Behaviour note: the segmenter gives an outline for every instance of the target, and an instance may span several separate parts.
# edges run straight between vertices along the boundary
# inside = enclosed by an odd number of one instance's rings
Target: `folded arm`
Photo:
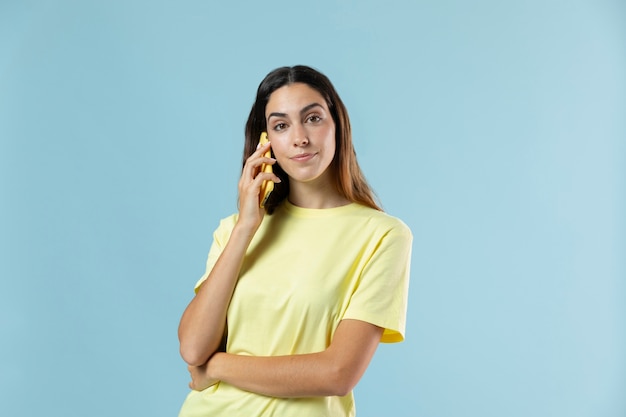
[[[217,381],[222,381],[241,389],[268,396],[288,398],[294,397],[342,396],[347,394],[355,387],[369,364],[380,341],[384,329],[369,323],[357,320],[342,320],[339,325],[330,346],[325,351],[310,354],[264,357],[236,355],[218,352],[202,367],[189,367],[192,378],[191,388],[198,390],[204,389]]]

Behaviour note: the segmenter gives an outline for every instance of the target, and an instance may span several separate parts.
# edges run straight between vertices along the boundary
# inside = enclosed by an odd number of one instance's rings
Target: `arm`
[[[190,367],[192,378],[191,388],[201,390],[218,381],[223,381],[241,389],[268,396],[289,398],[295,397],[342,396],[348,394],[357,384],[370,362],[382,336],[383,329],[372,324],[357,320],[342,320],[339,325],[330,346],[323,352],[309,354],[269,357],[241,356],[218,352],[203,367]]]
[[[181,355],[184,361],[191,365],[202,365],[217,350],[221,343],[225,330],[226,314],[238,277],[244,255],[253,235],[247,230],[235,226],[227,244],[208,277],[200,287],[197,293],[185,310],[181,319],[178,331]]]
[[[183,313],[178,330],[181,357],[191,366],[203,365],[220,346],[226,326],[226,314],[235,288],[246,251],[262,220],[265,211],[259,207],[259,192],[263,180],[281,181],[275,174],[258,172],[262,163],[272,164],[276,161],[262,156],[271,146],[268,144],[261,147],[246,160],[239,183],[239,202],[240,210],[238,220],[224,249],[207,278]]]

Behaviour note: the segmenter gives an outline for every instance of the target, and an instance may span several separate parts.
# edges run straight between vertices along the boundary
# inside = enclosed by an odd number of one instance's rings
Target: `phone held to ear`
[[[274,188],[274,181],[264,180],[261,186],[260,199],[260,207],[263,208],[269,197]],[[263,163],[261,168],[261,172],[273,173],[272,165],[267,164]],[[260,138],[260,142],[259,146],[265,145],[268,141],[267,134],[266,132],[262,132]],[[271,151],[269,149],[263,156],[271,159]]]

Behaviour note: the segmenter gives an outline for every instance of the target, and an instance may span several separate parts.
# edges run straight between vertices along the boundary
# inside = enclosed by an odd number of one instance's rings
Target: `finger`
[[[249,183],[242,185],[242,189],[240,191],[241,194],[249,195],[251,197],[258,196],[261,191],[261,187],[264,181],[270,181],[274,183],[278,183],[282,182],[280,178],[276,174],[269,172],[259,172]]]
[[[261,154],[259,155],[251,155],[246,162],[246,166],[253,167],[258,167],[262,164],[274,164],[277,160],[270,155]]]
[[[257,146],[257,149],[248,157],[247,161],[253,160],[261,156],[271,149],[271,142],[267,142],[266,144]]]
[[[263,165],[272,166],[277,162],[275,158],[260,157],[256,159],[248,161],[245,166],[241,177],[239,182],[240,192],[248,186],[255,186],[255,181],[262,172],[263,168]],[[275,182],[280,182],[279,178],[276,175],[271,178],[263,177],[264,180],[272,179]]]
[[[268,157],[261,155],[253,155],[247,159],[242,171],[242,179],[247,180],[253,179],[261,168],[263,164],[272,165],[276,163],[276,161],[274,158]]]
[[[257,152],[260,149],[264,148],[269,149],[271,146],[271,141],[270,143],[269,141],[262,145],[261,144],[261,143],[258,144],[256,150]]]
[[[282,182],[280,178],[275,174],[272,172],[259,172],[255,178],[254,181],[255,184],[258,180],[259,182],[259,187],[263,182],[264,181],[271,181],[275,183],[279,183]]]
[[[260,143],[258,144],[255,152],[257,152],[262,149],[268,150],[271,146],[271,141],[270,143],[269,141],[262,145]]]

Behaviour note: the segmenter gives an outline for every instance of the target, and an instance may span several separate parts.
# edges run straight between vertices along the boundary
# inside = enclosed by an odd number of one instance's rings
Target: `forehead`
[[[326,102],[322,95],[316,90],[308,85],[303,83],[295,83],[283,86],[274,91],[270,96],[265,111],[266,117],[273,112],[287,113],[297,113],[303,108],[314,103],[321,105],[324,109],[328,111],[328,107]]]

